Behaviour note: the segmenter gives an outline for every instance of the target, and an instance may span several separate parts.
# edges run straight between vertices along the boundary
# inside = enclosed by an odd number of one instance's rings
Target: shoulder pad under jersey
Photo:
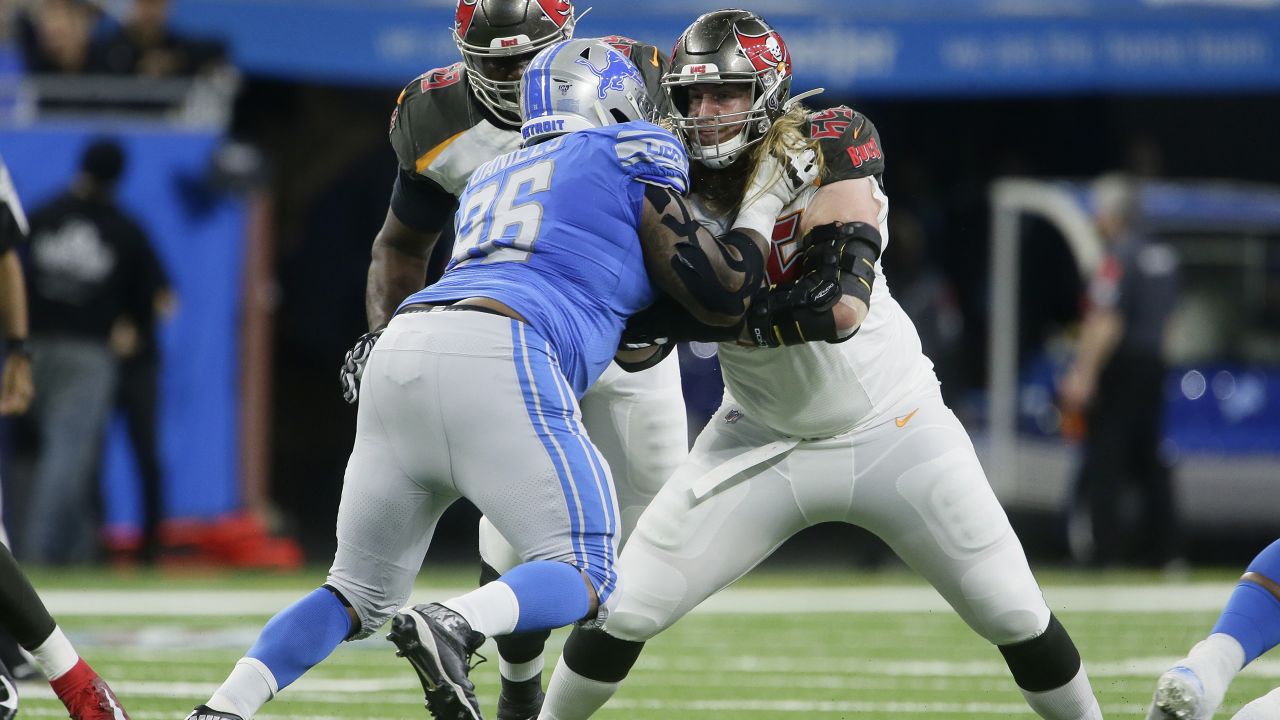
[[[391,117],[390,128],[390,139],[401,167],[411,172],[422,173],[434,158],[457,135],[484,121],[483,115],[473,104],[465,77],[465,70],[462,62],[429,71],[412,80],[401,92]]]
[[[670,58],[655,46],[620,35],[612,35],[600,39],[608,43],[628,57],[639,70],[644,80],[650,98],[662,117],[669,115],[671,109],[669,97],[661,86],[661,79],[670,69]]]
[[[636,121],[611,127],[616,128],[615,141],[615,151],[617,159],[625,172],[638,181],[669,188],[682,195],[687,192],[689,184],[689,161],[683,145],[670,131],[647,122]]]
[[[825,168],[822,179],[823,183],[870,176],[878,178],[884,171],[885,162],[878,132],[873,123],[864,115],[844,105],[813,112],[809,116],[806,131],[809,137],[818,141],[824,160]]]

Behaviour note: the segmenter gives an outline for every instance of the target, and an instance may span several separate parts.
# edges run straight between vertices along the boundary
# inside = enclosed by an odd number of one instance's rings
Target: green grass
[[[851,718],[928,719],[1031,718],[998,653],[947,611],[909,612],[878,611],[849,613],[694,614],[651,642],[622,691],[597,717],[608,719]],[[87,608],[62,614],[61,623],[81,651],[116,688],[135,720],[182,717],[218,685],[278,605],[247,616],[219,617],[188,615],[138,617]],[[1205,634],[1218,614],[1213,609],[1173,612],[1152,607],[1151,612],[1062,612],[1061,617],[1080,647],[1107,718],[1141,718],[1159,672]],[[345,646],[266,707],[259,718],[425,718],[416,677],[379,634],[377,638]],[[66,604],[69,591],[80,588],[130,590],[140,597],[170,590],[210,589],[307,591],[323,574],[317,571],[297,576],[227,574],[202,578],[144,573],[128,577],[105,573],[41,574],[34,579],[42,590]],[[749,588],[803,590],[809,587],[920,585],[912,576],[894,572],[852,577],[847,573],[757,573],[742,584]],[[1237,678],[1218,717],[1227,718],[1241,705],[1277,685],[1280,667],[1263,660]],[[1060,572],[1041,575],[1046,587],[1147,585],[1160,582],[1158,576],[1116,573],[1102,576]],[[25,683],[22,717],[66,717],[61,706],[42,683]],[[491,717],[496,694],[496,656],[486,648],[491,661],[474,671],[479,693]],[[465,587],[472,575],[470,569],[431,575],[434,587]],[[1235,573],[1222,570],[1196,577],[1228,587]],[[548,668],[566,633],[554,634]]]

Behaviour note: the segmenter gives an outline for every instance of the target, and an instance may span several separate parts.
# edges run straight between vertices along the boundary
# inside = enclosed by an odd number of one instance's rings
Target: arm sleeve
[[[451,220],[456,201],[455,197],[432,180],[400,167],[391,194],[391,209],[402,223],[416,231],[427,233],[440,232]]]

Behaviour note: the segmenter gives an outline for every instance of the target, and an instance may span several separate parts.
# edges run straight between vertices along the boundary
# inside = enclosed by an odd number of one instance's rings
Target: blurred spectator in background
[[[1075,358],[1060,381],[1058,392],[1064,415],[1084,418],[1084,450],[1077,483],[1079,514],[1072,517],[1072,550],[1077,559],[1099,566],[1136,562],[1164,566],[1180,558],[1180,523],[1173,490],[1171,469],[1160,453],[1166,369],[1163,353],[1165,331],[1177,297],[1177,257],[1171,248],[1144,237],[1140,225],[1140,185],[1130,176],[1110,175],[1097,180],[1092,191],[1096,222],[1107,253],[1088,289],[1088,301]],[[1130,490],[1137,490],[1139,527],[1131,527]]]
[[[111,338],[112,349],[119,362],[119,376],[116,405],[123,415],[137,466],[141,485],[142,519],[139,559],[149,564],[156,560],[160,550],[159,530],[164,510],[164,489],[157,437],[160,361],[156,332],[158,320],[167,320],[176,310],[177,299],[162,263],[148,242],[138,248],[139,265],[136,284],[128,288],[124,313],[114,326]]]
[[[19,19],[19,40],[26,70],[34,74],[78,74],[91,72],[90,43],[92,32],[98,18],[98,12],[95,6],[85,0],[38,0]]]
[[[29,281],[35,390],[34,416],[40,443],[20,548],[33,562],[49,564],[83,563],[95,559],[97,527],[96,461],[116,385],[117,365],[109,340],[145,265],[144,250],[147,240],[140,226],[115,205],[115,190],[125,168],[124,150],[113,140],[96,140],[83,153],[80,170],[67,192],[32,214]]]
[[[168,25],[169,11],[169,0],[134,0],[129,13],[118,30],[92,47],[93,71],[110,74],[135,75],[153,78],[168,77],[189,77],[222,65],[225,59],[222,44],[192,39],[174,32]]]

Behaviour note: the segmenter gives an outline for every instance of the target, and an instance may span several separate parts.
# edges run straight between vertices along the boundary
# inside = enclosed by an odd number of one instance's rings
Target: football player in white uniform
[[[400,301],[423,286],[436,238],[452,223],[455,201],[475,169],[493,158],[516,149],[521,144],[518,82],[532,55],[554,42],[572,37],[575,23],[574,6],[567,0],[459,0],[453,35],[463,61],[424,73],[404,87],[391,118],[390,139],[401,164],[386,219],[374,242],[365,301],[371,332],[360,339],[341,371],[349,402],[355,400],[364,361]],[[604,455],[614,476],[621,519],[619,542],[625,542],[642,510],[687,454],[688,429],[677,358],[670,358],[642,372],[628,373],[613,364],[580,401],[587,433]],[[497,720],[523,720],[536,716],[541,699],[542,652],[548,632],[511,635],[498,640],[499,667],[503,680]],[[667,99],[659,84],[668,60],[657,48],[619,35],[603,38],[635,63],[656,105],[664,109]],[[487,519],[480,520],[481,583],[490,582],[519,563],[520,557]]]
[[[847,295],[862,292],[870,309],[857,334],[844,343],[758,349],[722,341],[718,347],[726,388],[723,405],[695,443],[690,456],[648,507],[618,561],[620,584],[597,625],[575,628],[554,671],[540,717],[546,720],[586,719],[610,698],[635,662],[645,641],[670,626],[709,596],[743,576],[799,530],[826,521],[844,521],[872,531],[935,587],[969,626],[998,648],[1030,707],[1042,718],[1076,720],[1102,718],[1077,649],[1042,597],[1021,547],[982,470],[966,431],[942,401],[931,363],[922,353],[916,330],[889,292],[877,258],[887,236],[887,201],[881,181],[885,158],[876,129],[866,117],[844,106],[811,113],[790,99],[791,59],[781,36],[753,12],[727,10],[703,14],[679,37],[665,84],[673,98],[675,124],[693,159],[691,205],[704,223],[723,231],[730,220],[743,227],[744,178],[768,154],[793,156],[799,147],[818,148],[823,173],[774,217],[761,219],[772,228],[771,283],[786,284],[806,257],[798,249],[824,246],[849,259],[842,284]],[[631,330],[631,342],[687,337],[692,321],[686,314],[651,312]],[[777,327],[778,342],[791,345],[785,328]]]

